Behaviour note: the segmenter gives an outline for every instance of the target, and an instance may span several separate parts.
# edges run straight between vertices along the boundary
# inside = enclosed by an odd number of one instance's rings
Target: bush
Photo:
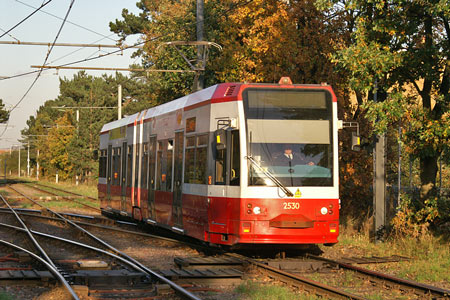
[[[393,219],[391,223],[394,233],[401,236],[409,236],[419,238],[427,234],[431,230],[437,233],[442,233],[446,234],[450,233],[449,228],[444,224],[449,224],[450,220],[450,201],[445,197],[436,196],[422,202],[408,195],[403,194],[396,216]]]

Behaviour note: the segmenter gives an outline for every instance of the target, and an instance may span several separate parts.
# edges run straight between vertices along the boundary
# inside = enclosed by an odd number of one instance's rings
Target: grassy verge
[[[376,244],[372,242],[367,234],[350,230],[343,230],[338,243],[335,247],[321,249],[325,252],[325,256],[333,256],[333,252],[343,256],[377,256],[381,257],[395,255],[407,256],[411,260],[394,263],[368,265],[363,267],[393,274],[400,277],[430,284],[437,284],[445,287],[450,288],[450,247],[448,241],[434,236],[430,233],[423,234],[420,238],[404,237],[391,238],[384,242]]]
[[[314,296],[305,295],[301,295],[294,292],[286,287],[271,285],[271,284],[255,282],[251,281],[247,281],[236,288],[236,292],[242,296],[238,299],[249,300],[267,300],[271,299],[284,300],[298,299],[299,300],[312,300],[321,299]]]
[[[97,198],[97,186],[91,185],[86,185],[80,184],[77,186],[69,182],[61,182],[57,183],[43,179],[38,181],[31,179],[24,178],[20,178],[21,181],[25,181],[31,183],[36,182],[50,187],[54,187],[58,189],[76,193],[81,195],[90,197]],[[68,200],[60,200],[44,201],[43,204],[49,208],[53,209],[62,208],[85,208],[81,203],[87,204],[87,205],[95,207],[99,207],[99,201],[82,198],[76,198],[75,196],[74,200],[78,202],[78,203]],[[66,193],[57,191],[50,188],[40,187],[43,191],[47,190],[52,193],[62,196],[67,196],[74,197]],[[28,205],[25,203],[23,208],[28,208],[24,206]]]
[[[77,187],[76,185],[69,182],[63,182],[55,183],[54,181],[40,180],[39,183],[49,186],[61,189],[80,194],[86,196],[97,198],[98,195],[97,190],[97,186],[80,184]]]
[[[2,292],[0,292],[0,300],[12,300],[16,299],[15,297],[9,294]]]
[[[76,185],[71,182],[67,182],[61,181],[57,183],[56,182],[51,180],[41,179],[37,181],[33,179],[24,178],[20,178],[20,180],[32,183],[35,182],[52,187],[65,190],[86,196],[97,198],[98,194],[97,189],[97,185],[93,185],[91,184],[87,185],[83,184]]]

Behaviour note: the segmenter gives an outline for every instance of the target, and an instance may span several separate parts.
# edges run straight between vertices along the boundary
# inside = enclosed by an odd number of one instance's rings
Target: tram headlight
[[[256,205],[253,209],[253,213],[257,215],[261,213],[261,208],[257,206]]]
[[[322,207],[321,210],[322,215],[326,215],[328,213],[328,209],[326,207]]]

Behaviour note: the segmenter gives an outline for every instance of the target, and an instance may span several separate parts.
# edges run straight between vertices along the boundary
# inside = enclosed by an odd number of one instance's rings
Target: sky
[[[118,37],[109,30],[109,21],[122,20],[121,13],[124,8],[133,13],[140,13],[136,5],[137,0],[75,0],[66,22],[56,42],[60,43],[91,44],[115,44]],[[2,78],[39,70],[30,66],[35,65],[42,65],[45,60],[49,47],[45,46],[11,45],[0,43],[0,97],[8,110],[14,107],[26,93],[37,76],[37,73],[4,80]],[[55,99],[59,94],[59,78],[70,78],[80,70],[59,70],[52,69],[43,71],[37,82],[20,104],[11,113],[9,124],[5,130],[5,125],[0,124],[0,149],[8,149],[13,146],[19,145],[20,131],[26,127],[26,122],[45,101]],[[52,0],[48,4],[6,35],[0,38],[0,42],[12,41],[52,43],[55,39],[70,6],[71,0]],[[12,28],[48,0],[0,0],[0,35]],[[54,47],[47,61],[47,65],[53,66],[62,65],[117,50],[109,48]],[[73,65],[83,67],[109,67],[126,68],[131,64],[140,62],[130,57],[134,50],[130,49],[123,51],[123,55],[114,54],[101,58]],[[86,71],[89,75],[100,76],[105,73],[114,75],[114,72],[96,71]],[[131,45],[137,42],[140,37],[136,36],[127,39],[124,44]]]

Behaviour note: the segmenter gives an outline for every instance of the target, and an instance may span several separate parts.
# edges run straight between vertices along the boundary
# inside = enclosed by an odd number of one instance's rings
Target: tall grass
[[[410,261],[403,261],[396,264],[382,265],[368,265],[367,268],[378,269],[395,274],[396,276],[421,282],[432,283],[446,283],[449,288],[450,276],[450,246],[447,240],[438,236],[434,236],[430,231],[424,231],[417,237],[395,235],[387,238],[384,242],[374,243],[369,235],[368,230],[355,230],[350,225],[341,230],[338,244],[331,250],[323,248],[324,251],[338,251],[346,249],[353,249],[358,250],[356,256],[380,256],[378,257],[397,255],[409,257]]]

